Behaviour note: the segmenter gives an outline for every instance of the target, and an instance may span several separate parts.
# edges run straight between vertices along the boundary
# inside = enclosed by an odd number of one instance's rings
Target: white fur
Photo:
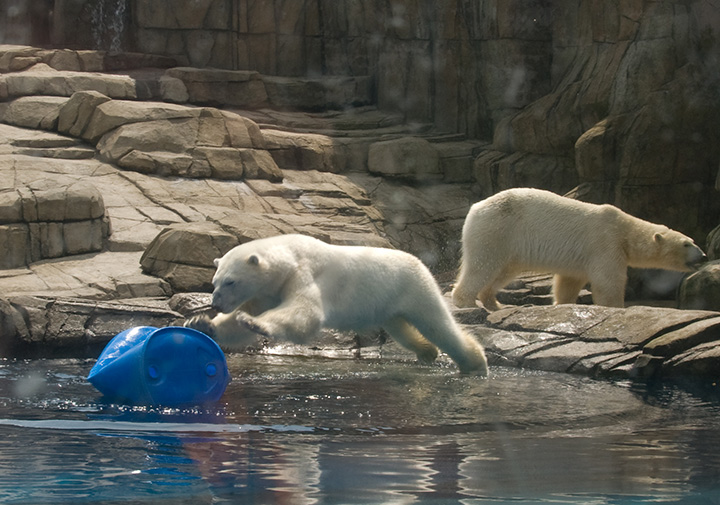
[[[308,343],[323,328],[342,330],[361,330],[381,327],[403,346],[415,352],[422,361],[434,361],[440,348],[452,358],[463,372],[487,374],[487,362],[481,345],[473,338],[462,331],[452,316],[432,275],[419,259],[401,251],[370,247],[330,245],[310,237],[299,235],[285,235],[250,242],[234,248],[216,262],[217,270],[213,280],[213,304],[221,313],[212,320],[212,329],[219,344],[226,349],[240,349],[252,343],[261,335],[298,343]]]
[[[560,196],[547,191],[527,188],[517,188],[501,192],[472,206],[464,224],[462,236],[462,263],[457,283],[453,291],[453,302],[460,307],[475,306],[477,297],[488,310],[498,310],[495,294],[522,271],[550,272],[555,274],[553,287],[555,303],[574,303],[582,287],[590,281],[594,304],[623,307],[627,267],[654,268],[682,271],[690,271],[706,258],[704,254],[689,237],[663,226],[636,218],[611,205],[595,205]]]

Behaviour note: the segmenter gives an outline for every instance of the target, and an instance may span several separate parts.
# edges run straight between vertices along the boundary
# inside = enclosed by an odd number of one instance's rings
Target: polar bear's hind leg
[[[587,282],[587,279],[557,274],[553,277],[553,286],[554,304],[571,304],[576,303],[580,290],[584,287]]]
[[[396,317],[383,324],[383,328],[391,337],[408,350],[415,352],[419,360],[424,363],[431,363],[437,358],[438,352],[437,347],[424,338],[417,330],[404,319],[400,317]]]
[[[408,318],[408,322],[418,330],[423,337],[447,354],[457,365],[462,373],[474,373],[485,376],[488,371],[486,358],[482,346],[471,336],[463,332],[450,313],[443,311],[443,313],[428,313],[416,314]]]

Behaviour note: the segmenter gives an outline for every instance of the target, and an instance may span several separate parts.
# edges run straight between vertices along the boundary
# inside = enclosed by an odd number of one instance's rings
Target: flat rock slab
[[[709,351],[720,339],[720,313],[709,311],[694,311],[642,306],[624,308],[611,308],[592,305],[561,305],[510,307],[487,315],[486,326],[471,325],[495,363],[552,371],[576,373],[595,376],[639,377],[676,376],[720,377],[720,362],[715,362],[714,367],[708,364],[715,354]],[[692,363],[695,356],[698,360],[697,370]]]

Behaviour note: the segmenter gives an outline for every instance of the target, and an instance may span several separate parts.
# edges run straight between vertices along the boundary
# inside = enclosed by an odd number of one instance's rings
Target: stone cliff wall
[[[174,56],[181,63],[197,67],[254,70],[267,75],[316,77],[320,75],[373,76],[379,107],[405,111],[409,120],[434,122],[439,129],[468,132],[469,136],[490,138],[493,121],[526,105],[550,91],[550,71],[552,63],[552,32],[549,0],[485,0],[477,2],[407,0],[391,2],[384,0],[127,0],[131,19],[126,49]],[[116,4],[119,0],[63,0],[69,20],[58,14],[57,23],[74,28],[65,32],[63,39],[71,45],[86,47],[93,42],[91,35],[100,31],[93,23],[93,5],[99,3]],[[78,16],[89,25],[87,29],[76,30]]]

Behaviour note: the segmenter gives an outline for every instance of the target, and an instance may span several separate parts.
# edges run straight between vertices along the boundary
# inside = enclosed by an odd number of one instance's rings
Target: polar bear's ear
[[[259,259],[257,255],[253,254],[249,256],[247,260],[247,263],[251,265],[258,265],[259,263]]]
[[[653,239],[656,243],[660,243],[664,240],[665,240],[663,236],[660,232],[656,232],[653,237]]]
[[[213,261],[215,267],[218,267],[220,260],[220,258],[215,258]]]

